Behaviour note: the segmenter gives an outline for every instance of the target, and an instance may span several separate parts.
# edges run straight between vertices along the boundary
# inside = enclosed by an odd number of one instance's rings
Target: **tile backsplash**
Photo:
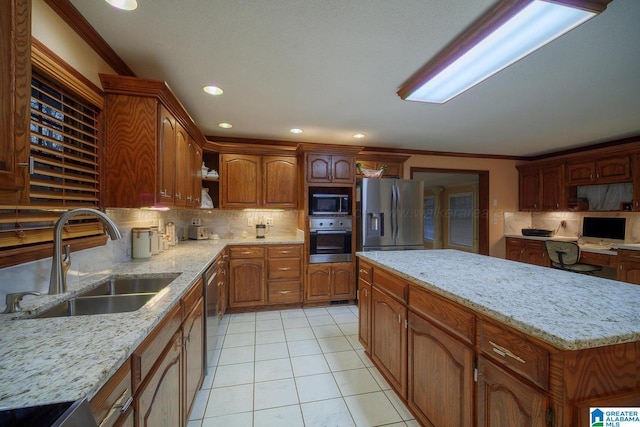
[[[132,231],[133,227],[160,226],[161,232],[167,223],[172,222],[176,224],[176,233],[180,240],[186,239],[188,229],[192,219],[200,219],[202,225],[207,226],[210,232],[216,233],[222,238],[255,238],[255,226],[247,226],[249,217],[253,223],[266,222],[266,218],[272,218],[274,225],[268,227],[268,236],[284,238],[297,236],[297,211],[257,211],[219,210],[179,210],[161,211],[134,209],[107,209],[106,214],[117,223],[124,239],[113,241],[109,239],[104,246],[79,251],[71,253],[72,263],[67,275],[68,284],[78,280],[82,276],[99,272],[108,269],[113,265],[131,259]],[[0,307],[4,307],[6,293],[34,290],[47,294],[51,268],[51,257],[40,260],[0,269]]]

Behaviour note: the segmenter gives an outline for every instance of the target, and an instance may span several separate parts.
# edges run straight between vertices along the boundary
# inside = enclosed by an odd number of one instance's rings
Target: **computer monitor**
[[[626,218],[612,217],[584,217],[582,233],[583,238],[601,240],[624,242],[626,227]]]

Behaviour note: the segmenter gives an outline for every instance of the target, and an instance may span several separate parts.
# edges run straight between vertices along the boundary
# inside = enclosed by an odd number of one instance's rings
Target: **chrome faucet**
[[[69,219],[78,215],[91,215],[97,217],[104,224],[111,239],[114,240],[121,239],[122,236],[116,224],[104,213],[98,210],[89,208],[79,208],[68,211],[61,215],[54,225],[54,246],[49,290],[49,294],[57,294],[67,292],[66,275],[71,263],[70,250],[69,244],[65,248],[65,257],[63,261],[62,257],[62,231],[64,226]]]

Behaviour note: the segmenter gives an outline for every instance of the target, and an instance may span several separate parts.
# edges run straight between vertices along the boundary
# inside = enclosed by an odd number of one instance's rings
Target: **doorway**
[[[410,172],[411,179],[423,181],[425,190],[423,201],[425,209],[425,232],[424,236],[425,248],[439,249],[444,248],[456,249],[485,255],[489,255],[489,171],[411,167]]]

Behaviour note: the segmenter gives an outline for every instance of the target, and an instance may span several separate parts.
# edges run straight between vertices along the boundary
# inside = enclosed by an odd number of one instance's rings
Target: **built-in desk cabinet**
[[[551,265],[548,257],[544,241],[506,237],[506,259],[547,267]]]
[[[618,264],[617,279],[621,281],[640,285],[640,251],[620,249],[618,251]]]

